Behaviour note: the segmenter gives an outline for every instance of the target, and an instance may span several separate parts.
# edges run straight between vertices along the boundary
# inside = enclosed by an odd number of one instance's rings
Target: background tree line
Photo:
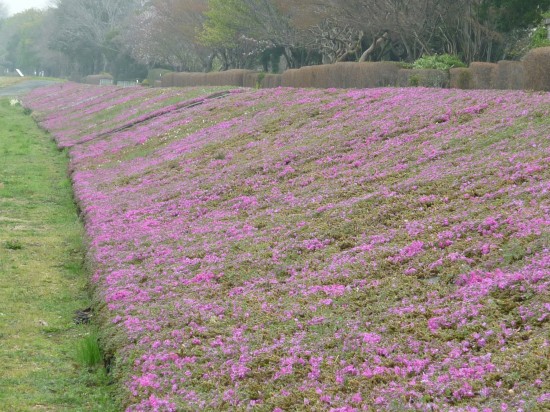
[[[31,10],[8,17],[4,6],[0,0],[0,66],[4,71],[18,68],[30,73],[44,71],[46,75],[78,77],[107,71],[120,79],[143,78],[151,67],[182,71],[206,71],[236,68],[250,68],[276,72],[282,69],[342,61],[395,60],[411,62],[422,56],[447,53],[459,56],[464,62],[518,59],[533,45],[533,36],[540,35],[535,29],[550,6],[550,0],[304,0],[298,2],[291,0],[57,0],[54,6],[42,11]]]

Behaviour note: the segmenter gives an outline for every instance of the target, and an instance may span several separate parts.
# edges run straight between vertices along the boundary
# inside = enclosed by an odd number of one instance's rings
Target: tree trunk
[[[385,49],[386,45],[386,41],[388,41],[389,34],[386,31],[382,36],[374,40],[370,47],[362,54],[359,60],[359,62],[365,62],[379,47],[381,50]]]
[[[287,65],[289,69],[293,69],[296,68],[296,63],[293,54],[292,49],[289,47],[285,47],[283,54],[287,62]]]
[[[208,74],[208,72],[212,71],[213,63],[216,53],[212,53],[212,54],[208,56],[205,67],[205,70]]]
[[[341,57],[337,59],[337,62],[340,62],[349,61],[347,60],[353,57],[354,62],[357,58],[357,55],[361,52],[362,46],[361,48],[363,37],[364,37],[363,33],[361,33],[355,45],[352,49],[348,49]]]

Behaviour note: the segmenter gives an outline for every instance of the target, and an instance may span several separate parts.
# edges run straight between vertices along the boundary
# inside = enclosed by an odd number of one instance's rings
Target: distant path
[[[9,97],[14,97],[23,95],[37,88],[53,84],[58,82],[54,80],[31,80],[27,81],[24,81],[20,83],[10,86],[4,88],[0,88],[0,96]]]

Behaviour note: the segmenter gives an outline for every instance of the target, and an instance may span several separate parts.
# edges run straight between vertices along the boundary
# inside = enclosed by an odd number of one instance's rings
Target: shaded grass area
[[[82,242],[82,228],[73,202],[70,182],[66,174],[66,156],[57,151],[44,132],[38,129],[31,117],[25,115],[22,107],[10,107],[8,99],[0,100],[0,411],[116,411],[109,394],[107,375],[101,367],[80,367],[77,356],[79,343],[91,335],[90,326],[74,324],[74,311],[88,306],[87,279],[83,265],[84,248]]]

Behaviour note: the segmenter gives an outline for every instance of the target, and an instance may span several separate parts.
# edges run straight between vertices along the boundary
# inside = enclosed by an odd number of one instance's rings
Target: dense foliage
[[[545,47],[546,47],[550,46],[550,40],[548,37],[548,31],[546,27],[538,26],[534,31],[532,35],[530,43],[532,48]]]
[[[530,48],[546,47],[550,46],[550,39],[548,36],[548,27],[543,24],[539,24],[533,31],[531,35],[530,44]],[[545,19],[550,19],[550,12],[542,13],[542,17]]]
[[[435,54],[430,56],[424,56],[414,62],[412,67],[416,69],[429,69],[448,70],[452,68],[459,67],[463,67],[467,66],[456,56],[450,55],[449,54],[439,55]]]
[[[550,406],[549,368],[550,270],[550,147],[549,143],[550,95],[518,92],[431,89],[301,90],[297,89],[241,90],[226,94],[205,90],[122,89],[65,84],[36,91],[24,100],[60,144],[69,150],[74,188],[86,225],[98,316],[105,330],[102,341],[128,411],[223,410],[302,410],[355,411],[363,410],[544,411]]]
[[[518,28],[526,28],[540,21],[541,13],[550,9],[550,0],[484,0],[480,2],[480,15],[483,19],[493,21],[495,26],[503,32],[508,32]]]

